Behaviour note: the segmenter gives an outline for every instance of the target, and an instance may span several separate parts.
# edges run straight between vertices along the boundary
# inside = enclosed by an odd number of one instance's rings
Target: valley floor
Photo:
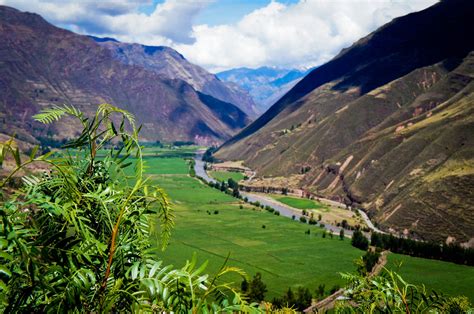
[[[189,167],[188,162],[183,157],[192,158],[193,148],[161,152],[160,149],[147,149],[148,172],[154,182],[165,190],[171,198],[176,218],[176,224],[169,247],[159,254],[165,263],[180,267],[195,254],[200,262],[208,261],[207,273],[213,274],[219,269],[229,254],[228,265],[240,267],[252,276],[259,271],[268,289],[266,300],[281,296],[290,286],[294,289],[300,286],[308,287],[314,295],[315,288],[324,283],[327,295],[332,287],[345,285],[339,273],[355,271],[354,260],[363,255],[363,251],[350,246],[350,239],[341,240],[336,236],[323,238],[323,230],[318,227],[310,226],[257,208],[210,187],[188,175]],[[428,288],[455,295],[464,294],[474,301],[474,268],[455,264],[394,254],[389,254],[387,267],[396,269],[399,260],[403,262],[398,272],[408,281],[419,284],[425,284]],[[240,285],[240,278],[232,278],[236,285]]]

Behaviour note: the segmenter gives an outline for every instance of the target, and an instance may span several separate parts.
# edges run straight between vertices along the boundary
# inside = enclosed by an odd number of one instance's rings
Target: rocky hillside
[[[171,48],[163,46],[148,46],[137,44],[122,43],[110,38],[99,38],[90,36],[97,42],[111,50],[114,57],[124,63],[130,65],[142,66],[147,69],[162,75],[167,78],[174,79],[179,79],[185,81],[196,90],[225,102],[231,103],[237,106],[251,118],[256,118],[257,114],[257,110],[255,104],[246,91],[233,84],[227,84],[218,79],[216,76],[208,72],[204,69],[187,61],[180,53]]]
[[[217,73],[217,77],[226,82],[231,83],[249,92],[257,105],[257,109],[259,113],[263,113],[273,104],[301,80],[309,71],[302,71],[295,69],[285,69],[265,67],[261,67],[256,69],[244,68],[237,68]]]
[[[424,239],[474,244],[474,78],[474,1],[442,1],[423,11],[398,18],[344,50],[332,60],[309,74],[261,117],[220,148],[216,155],[222,159],[243,160],[261,176],[271,176],[273,184],[291,184],[317,194],[342,200],[349,204],[365,208],[378,224],[384,229]],[[291,180],[278,180],[279,176],[290,176]]]
[[[0,6],[0,122],[0,133],[7,134],[16,133],[19,138],[28,142],[34,142],[38,139],[47,142],[57,141],[74,135],[77,131],[76,125],[67,122],[57,125],[45,127],[32,121],[31,116],[43,108],[56,104],[72,104],[87,112],[94,112],[97,104],[107,102],[128,110],[136,115],[138,122],[143,124],[142,136],[144,140],[154,141],[158,140],[165,141],[184,140],[207,144],[219,143],[233,135],[249,122],[247,115],[234,105],[197,91],[188,83],[178,78],[171,79],[139,65],[124,64],[107,48],[102,46],[91,38],[73,33],[53,26],[36,14],[24,13],[10,7]]]

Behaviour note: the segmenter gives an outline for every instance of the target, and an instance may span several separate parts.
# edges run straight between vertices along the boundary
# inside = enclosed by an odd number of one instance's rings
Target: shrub
[[[307,222],[306,218],[303,216],[302,216],[299,218],[300,222],[305,223]]]

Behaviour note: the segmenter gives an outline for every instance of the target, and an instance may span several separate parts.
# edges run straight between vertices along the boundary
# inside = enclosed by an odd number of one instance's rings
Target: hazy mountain
[[[184,81],[191,85],[196,90],[225,102],[231,103],[237,106],[251,117],[255,118],[257,115],[257,110],[255,104],[246,91],[231,84],[227,84],[219,80],[215,75],[208,72],[204,69],[187,61],[180,53],[171,48],[163,46],[148,46],[137,44],[122,43],[110,38],[100,38],[89,36],[97,42],[111,50],[114,57],[125,64],[141,66],[171,79],[179,79]]]
[[[283,69],[267,67],[262,67],[255,69],[247,68],[237,68],[217,73],[217,77],[226,82],[232,83],[249,92],[249,93],[257,105],[257,109],[260,113],[264,112],[288,91],[302,78],[310,71],[302,71],[294,69]]]
[[[153,141],[191,140],[206,144],[218,143],[229,137],[248,123],[248,116],[234,105],[197,91],[188,83],[178,78],[172,79],[140,65],[126,64],[115,56],[112,51],[87,36],[80,35],[55,27],[36,14],[24,13],[12,8],[0,6],[0,120],[0,133],[11,134],[16,133],[19,138],[32,142],[38,137],[48,140],[57,140],[74,135],[78,130],[77,126],[66,120],[60,124],[46,127],[32,121],[31,116],[43,108],[56,104],[72,104],[87,112],[94,112],[98,103],[108,102],[128,110],[136,115],[138,122],[143,124],[142,138]]]
[[[474,241],[474,62],[474,1],[441,1],[426,10],[395,19],[343,51],[331,61],[312,71],[262,116],[220,148],[216,155],[221,159],[244,160],[247,165],[257,170],[259,176],[290,176],[295,185],[324,196],[340,198],[346,202],[367,209],[381,227],[415,235],[425,239],[439,240],[454,239],[458,242]]]

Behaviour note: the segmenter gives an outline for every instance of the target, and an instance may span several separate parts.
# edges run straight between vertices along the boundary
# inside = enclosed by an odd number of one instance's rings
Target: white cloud
[[[266,65],[285,67],[308,67],[321,64],[327,61],[335,55],[342,49],[395,17],[425,8],[434,3],[434,0],[401,1],[341,0],[306,0],[293,5],[285,5],[276,1],[272,2],[265,7],[254,11],[244,17],[235,25],[209,27],[204,25],[194,26],[193,35],[196,40],[192,45],[184,44],[175,45],[176,48],[192,61],[214,71],[242,66],[255,67]]]
[[[76,32],[94,35],[115,37],[117,39],[156,45],[170,45],[174,43],[192,43],[194,39],[191,36],[194,18],[210,1],[195,1],[169,0],[157,5],[151,14],[140,13],[139,8],[150,1],[120,0],[93,1],[89,0],[79,1],[33,0],[0,0],[0,4],[8,5],[24,11],[34,12],[39,14],[53,24],[66,27]]]
[[[126,42],[135,42],[151,45],[166,45],[175,48],[191,61],[213,71],[243,66],[256,67],[264,65],[286,67],[308,67],[321,64],[329,60],[341,50],[395,17],[423,9],[436,2],[436,0],[303,0],[295,4],[286,5],[277,1],[272,1],[267,5],[248,14],[235,24],[211,26],[207,25],[194,25],[194,19],[212,0],[169,0],[157,5],[151,14],[140,13],[139,7],[149,2],[145,0],[76,1],[72,2],[55,0],[0,0],[0,2],[24,10],[38,13],[54,24],[67,27],[73,31],[95,35],[113,37]]]

